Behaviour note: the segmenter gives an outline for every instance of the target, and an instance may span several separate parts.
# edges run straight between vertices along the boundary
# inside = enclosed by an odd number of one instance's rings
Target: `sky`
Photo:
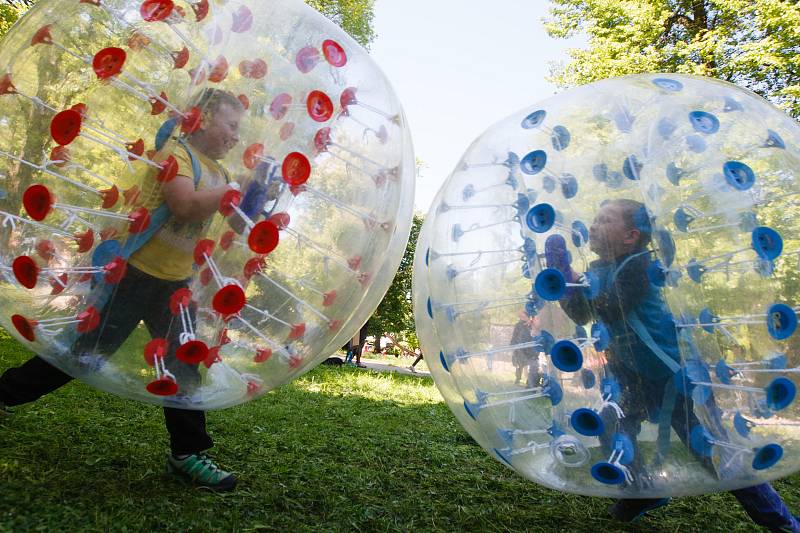
[[[424,163],[417,181],[415,209],[426,213],[435,195],[471,143],[492,124],[555,93],[557,88],[545,80],[551,61],[567,62],[567,48],[584,46],[582,38],[559,40],[550,38],[544,30],[542,18],[547,15],[548,2],[544,0],[391,0],[376,0],[373,27],[377,35],[370,49],[371,55],[390,80],[404,109],[411,130],[416,156]]]

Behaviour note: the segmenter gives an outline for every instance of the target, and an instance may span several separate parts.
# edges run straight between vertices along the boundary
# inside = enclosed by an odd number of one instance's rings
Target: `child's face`
[[[632,251],[639,238],[639,231],[627,226],[623,214],[622,207],[613,203],[606,203],[598,212],[589,230],[589,241],[590,249],[604,259],[613,259],[628,252]]]
[[[239,141],[239,137],[238,132],[243,114],[243,110],[231,106],[227,104],[223,103],[216,112],[209,119],[208,123],[203,129],[201,133],[204,145],[203,150],[206,155],[213,159],[222,159]]]

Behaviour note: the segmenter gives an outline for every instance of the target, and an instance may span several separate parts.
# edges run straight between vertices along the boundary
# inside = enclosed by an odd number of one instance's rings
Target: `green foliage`
[[[588,48],[569,50],[571,61],[565,65],[552,65],[550,79],[562,87],[579,85],[610,77],[645,72],[679,72],[719,78],[747,88],[767,98],[796,118],[800,116],[800,7],[795,0],[551,0],[550,17],[544,26],[552,37],[565,38],[581,33],[588,37]]]
[[[415,214],[413,220],[408,243],[398,271],[390,287],[379,306],[370,319],[369,334],[378,335],[385,332],[395,334],[399,340],[406,341],[412,348],[418,346],[418,341],[416,337],[411,297],[412,291],[412,277],[414,253],[419,233],[424,221],[422,216]]]

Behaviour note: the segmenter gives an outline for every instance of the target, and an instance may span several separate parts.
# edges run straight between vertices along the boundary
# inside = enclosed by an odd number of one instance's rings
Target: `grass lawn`
[[[210,431],[217,441],[216,456],[223,465],[241,474],[240,489],[225,496],[199,491],[162,472],[167,440],[160,410],[95,391],[76,382],[35,403],[15,408],[15,414],[0,421],[0,531],[411,531],[751,531],[755,529],[729,494],[682,499],[632,527],[609,520],[604,514],[610,500],[566,495],[538,487],[493,460],[464,432],[442,402],[431,379],[356,369],[321,367],[259,401],[209,415]],[[27,356],[14,340],[0,339],[0,369],[21,363]],[[800,476],[776,484],[792,509],[800,511]]]

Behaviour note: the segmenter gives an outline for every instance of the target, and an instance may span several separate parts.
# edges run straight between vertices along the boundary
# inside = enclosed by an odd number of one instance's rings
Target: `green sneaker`
[[[167,462],[167,471],[171,473],[175,473],[191,481],[197,486],[201,488],[207,488],[216,491],[229,491],[234,489],[237,483],[237,477],[232,473],[220,469],[208,455],[204,453],[192,454],[183,459],[177,459],[171,454],[168,455]]]

